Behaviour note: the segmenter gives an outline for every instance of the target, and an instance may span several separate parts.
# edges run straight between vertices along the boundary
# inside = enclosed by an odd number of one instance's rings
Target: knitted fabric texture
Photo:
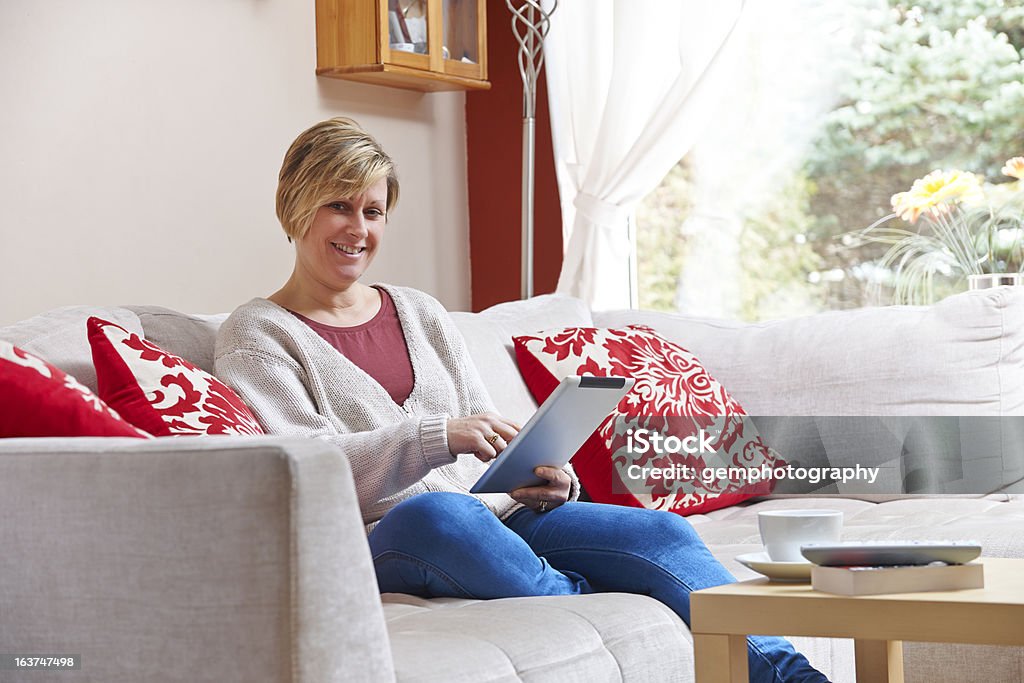
[[[393,506],[414,495],[432,490],[466,493],[488,466],[469,454],[453,458],[447,444],[447,418],[496,411],[459,333],[442,305],[427,294],[408,288],[382,285],[394,302],[401,323],[414,372],[414,388],[404,404],[396,404],[383,387],[284,308],[259,297],[237,308],[219,329],[215,354],[215,374],[239,394],[268,434],[315,436],[338,446],[352,467],[364,523],[370,528]],[[522,506],[505,494],[475,495],[502,520]],[[578,480],[567,465],[572,481],[572,498],[578,497]]]

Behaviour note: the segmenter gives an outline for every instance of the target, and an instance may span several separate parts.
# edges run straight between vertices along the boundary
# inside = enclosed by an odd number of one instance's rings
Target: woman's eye
[[[345,204],[340,202],[334,202],[327,205],[329,209],[330,208],[334,210],[339,211],[343,210],[347,208]]]
[[[385,215],[383,211],[373,208],[375,209],[370,209],[366,211],[367,215],[374,218],[380,218]]]

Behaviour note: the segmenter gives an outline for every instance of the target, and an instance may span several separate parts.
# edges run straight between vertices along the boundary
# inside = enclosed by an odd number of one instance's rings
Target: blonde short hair
[[[287,151],[280,171],[276,200],[276,214],[289,240],[302,238],[308,230],[318,209],[334,199],[357,197],[382,178],[387,180],[386,212],[390,212],[398,201],[399,185],[393,161],[383,150],[379,143],[354,121],[344,117],[337,117],[316,124],[299,135]]]

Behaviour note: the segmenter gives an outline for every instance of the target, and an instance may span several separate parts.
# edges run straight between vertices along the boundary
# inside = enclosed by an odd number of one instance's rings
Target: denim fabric
[[[671,513],[575,501],[541,514],[525,508],[516,512],[503,523],[475,498],[457,493],[430,492],[407,499],[388,512],[368,537],[380,590],[432,597],[455,597],[485,599],[522,596],[575,594],[616,591],[649,595],[664,603],[689,624],[689,592],[731,582],[736,579],[714,558],[687,520]],[[782,638],[757,636],[749,639],[750,681],[764,682],[801,681],[820,683],[827,680]]]

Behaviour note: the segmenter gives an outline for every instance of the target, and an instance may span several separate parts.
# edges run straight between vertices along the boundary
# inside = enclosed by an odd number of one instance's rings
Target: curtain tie
[[[624,227],[631,213],[631,208],[612,203],[585,192],[579,192],[576,196],[573,203],[577,210],[593,223],[608,226],[620,226]]]

